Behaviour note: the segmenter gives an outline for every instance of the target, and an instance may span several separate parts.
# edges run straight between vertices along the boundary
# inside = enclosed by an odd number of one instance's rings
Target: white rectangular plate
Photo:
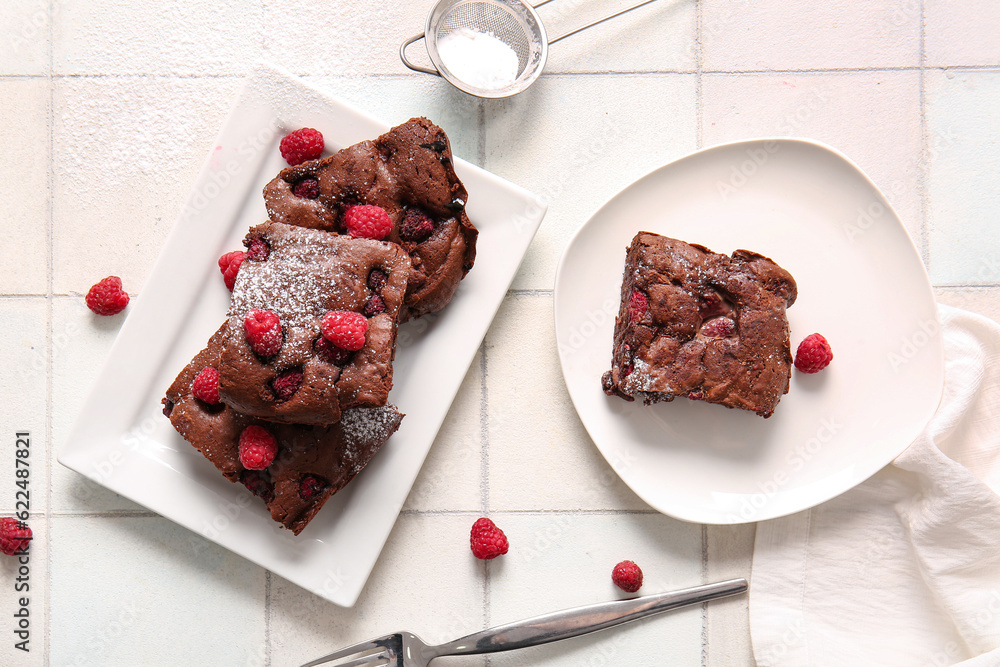
[[[472,360],[544,215],[545,205],[532,194],[457,158],[454,164],[469,193],[468,215],[480,232],[476,264],[446,309],[400,327],[391,400],[406,416],[400,429],[352,484],[332,498],[298,538],[272,521],[262,503],[222,477],[204,457],[175,433],[161,411],[160,401],[173,378],[204,345],[225,317],[229,296],[216,266],[219,255],[239,247],[248,228],[267,220],[261,189],[284,165],[276,146],[286,132],[306,125],[322,131],[328,152],[380,135],[389,128],[279,69],[261,64],[248,79],[192,189],[184,209],[130,313],[69,437],[57,453],[60,463],[190,529],[338,605],[351,606],[356,602]]]

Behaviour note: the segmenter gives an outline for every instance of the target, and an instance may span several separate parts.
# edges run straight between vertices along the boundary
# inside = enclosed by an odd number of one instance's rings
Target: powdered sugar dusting
[[[389,405],[384,407],[370,408],[357,408],[344,411],[341,420],[343,431],[345,447],[352,450],[371,442],[382,442],[389,438],[398,426],[403,416],[393,406]]]
[[[338,244],[320,241],[325,232],[295,229],[278,238],[271,238],[271,253],[265,261],[246,260],[242,266],[235,283],[229,315],[238,316],[252,309],[265,309],[277,312],[285,326],[306,326],[332,309],[357,310],[358,294],[365,294],[365,288],[356,275],[336,261],[317,262],[317,255],[338,256]]]

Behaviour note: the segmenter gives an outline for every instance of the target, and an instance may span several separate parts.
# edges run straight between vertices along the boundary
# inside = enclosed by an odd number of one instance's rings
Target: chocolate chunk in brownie
[[[400,322],[442,309],[452,298],[461,280],[474,264],[478,232],[466,215],[467,191],[455,173],[449,141],[443,130],[425,118],[414,118],[373,140],[368,140],[341,150],[331,156],[285,169],[264,188],[264,197],[270,219],[282,223],[343,234],[343,213],[352,206],[362,204],[380,206],[389,213],[393,228],[387,240],[400,244],[412,259],[404,305],[400,315]]]
[[[201,352],[184,368],[167,391],[165,411],[175,429],[210,461],[232,482],[240,482],[264,501],[273,518],[298,535],[330,497],[350,482],[398,428],[403,417],[393,406],[347,409],[339,422],[329,426],[280,424],[249,417],[223,404],[209,405],[193,396],[191,386],[195,377],[206,367],[218,368],[225,332],[220,328]],[[240,464],[238,445],[240,433],[251,424],[267,428],[278,441],[278,453],[268,468],[261,471],[247,470]]]
[[[767,419],[788,389],[792,359],[786,310],[796,300],[796,283],[790,274],[771,260],[750,251],[738,250],[730,257],[712,252],[705,247],[642,231],[635,236],[627,251],[619,311],[615,325],[612,367],[601,379],[605,393],[630,400],[640,397],[648,404],[683,397],[749,410]]]
[[[392,383],[392,367],[399,314],[406,288],[409,258],[397,244],[332,234],[322,231],[269,222],[252,228],[246,237],[247,255],[237,276],[227,322],[223,328],[223,341],[219,370],[222,401],[241,413],[274,421],[302,424],[330,424],[338,421],[344,408],[385,406]],[[321,324],[325,315],[332,310],[363,314],[367,322],[364,346],[354,352],[337,347],[323,336]],[[255,345],[246,321],[250,311],[269,311],[277,316],[281,329],[270,350]]]

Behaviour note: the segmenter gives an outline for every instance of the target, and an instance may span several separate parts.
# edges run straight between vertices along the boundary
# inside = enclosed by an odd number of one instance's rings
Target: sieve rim
[[[425,22],[424,36],[427,53],[438,74],[453,86],[464,92],[477,97],[489,99],[497,99],[509,97],[521,92],[530,86],[540,75],[547,59],[549,43],[544,25],[532,5],[521,0],[438,0],[428,13]],[[450,71],[441,59],[437,49],[437,32],[435,28],[441,17],[459,5],[477,3],[501,5],[515,11],[519,9],[523,11],[530,24],[527,28],[535,28],[535,36],[539,41],[539,53],[536,65],[532,68],[526,67],[512,84],[503,88],[491,89],[477,87],[466,82]],[[530,69],[528,77],[523,75]]]

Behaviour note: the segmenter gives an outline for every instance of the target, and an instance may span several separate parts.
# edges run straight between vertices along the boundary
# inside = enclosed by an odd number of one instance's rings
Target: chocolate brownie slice
[[[377,138],[348,147],[329,157],[286,168],[263,189],[270,220],[343,234],[343,213],[354,204],[378,205],[389,213],[393,228],[387,240],[400,244],[409,254],[412,260],[404,306],[400,315],[400,322],[442,309],[452,298],[461,280],[474,265],[478,232],[466,215],[467,191],[455,173],[449,141],[443,130],[425,118],[414,118]]]
[[[322,231],[269,222],[250,229],[245,241],[248,250],[235,284],[227,322],[223,328],[223,341],[219,366],[221,400],[241,413],[274,421],[302,424],[329,424],[338,421],[344,408],[385,406],[391,385],[398,317],[405,292],[409,263],[406,253],[397,244],[330,234]],[[320,323],[331,310],[363,314],[367,320],[364,346],[354,352],[338,348],[323,336]],[[281,330],[274,342],[276,352],[255,346],[247,322],[248,313],[264,311],[276,314]]]
[[[205,347],[180,373],[167,391],[164,410],[177,432],[195,447],[231,481],[244,483],[251,492],[263,499],[274,520],[298,535],[331,496],[350,482],[398,428],[403,417],[393,406],[347,409],[338,423],[329,426],[278,424],[249,417],[223,404],[210,405],[192,395],[192,381],[206,367],[218,368],[226,333],[220,328]],[[269,430],[278,442],[278,455],[266,470],[246,470],[240,463],[238,445],[241,432],[250,425],[259,425]]]
[[[615,325],[612,367],[602,378],[603,391],[630,401],[640,396],[646,404],[683,397],[749,410],[767,419],[788,389],[792,359],[786,310],[796,299],[796,283],[790,274],[770,259],[747,250],[737,250],[731,257],[713,252],[704,247],[642,231],[635,236],[627,251],[619,311]]]

